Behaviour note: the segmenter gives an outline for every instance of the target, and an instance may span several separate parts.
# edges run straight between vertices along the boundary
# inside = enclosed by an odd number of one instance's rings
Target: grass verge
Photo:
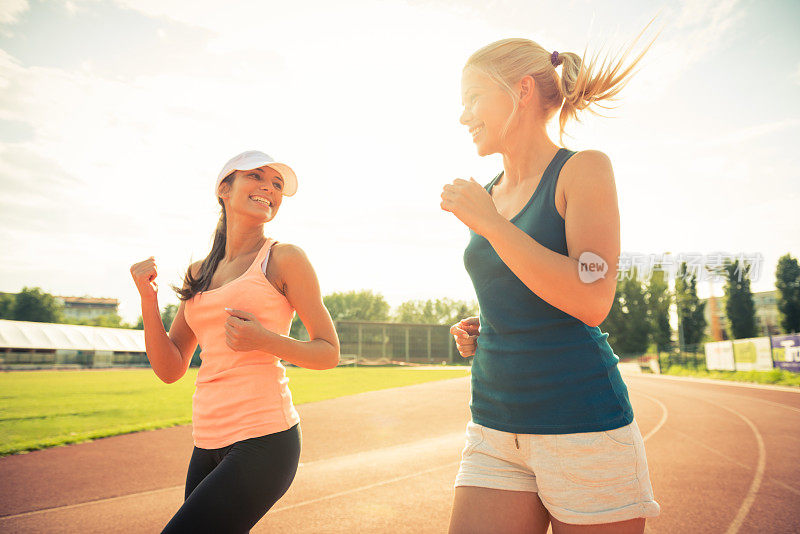
[[[0,456],[24,452],[122,434],[191,423],[191,406],[197,368],[190,368],[185,376],[173,384],[163,384],[150,369],[134,369],[47,371],[16,371],[0,373]],[[317,371],[287,366],[287,376],[295,405],[375,390],[404,386],[443,379],[467,376],[470,368],[460,367],[444,370],[433,370],[384,367],[370,368],[339,368]]]
[[[680,376],[688,376],[726,380],[762,384],[767,384],[800,387],[800,374],[780,369],[774,369],[770,371],[727,371],[698,369],[687,367],[672,365],[661,369],[662,374],[666,374]]]

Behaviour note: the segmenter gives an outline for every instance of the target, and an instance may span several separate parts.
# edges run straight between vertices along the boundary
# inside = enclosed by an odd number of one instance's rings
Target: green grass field
[[[800,387],[800,374],[780,369],[774,369],[770,371],[727,371],[698,369],[674,365],[668,367],[666,366],[661,369],[662,373],[671,375],[682,376],[689,376],[745,382]]]
[[[149,368],[141,369],[55,371],[22,371],[0,373],[0,456],[126,433],[191,423],[191,400],[198,368],[191,368],[181,380],[169,385],[161,382]],[[468,376],[469,368],[426,369],[382,367],[372,368],[338,368],[322,371],[288,367],[289,384],[295,405],[369,391],[409,385],[442,379]]]

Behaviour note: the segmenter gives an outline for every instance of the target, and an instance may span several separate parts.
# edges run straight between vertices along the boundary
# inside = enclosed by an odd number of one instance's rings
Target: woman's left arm
[[[601,151],[587,150],[574,155],[570,177],[565,183],[566,208],[565,227],[568,257],[553,251],[542,245],[498,213],[488,192],[475,181],[456,180],[452,185],[444,186],[442,208],[453,213],[468,226],[488,240],[505,264],[534,293],[553,306],[593,327],[602,323],[610,311],[616,289],[617,263],[620,252],[619,212],[613,171],[609,158]],[[604,276],[592,282],[583,282],[579,275],[579,258],[585,252],[590,252],[600,257],[608,268]]]
[[[236,310],[228,310],[232,317],[228,317],[229,345],[236,350],[263,350],[301,367],[320,370],[336,367],[339,363],[340,347],[338,336],[329,313],[324,306],[317,277],[313,268],[303,250],[296,246],[286,244],[276,251],[277,245],[273,248],[271,261],[278,261],[286,298],[294,308],[309,333],[309,341],[303,341],[269,331],[258,323],[257,319],[253,314]]]

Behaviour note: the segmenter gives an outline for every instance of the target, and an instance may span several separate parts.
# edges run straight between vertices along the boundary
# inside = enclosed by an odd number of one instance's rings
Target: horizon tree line
[[[680,264],[672,291],[661,265],[656,265],[647,280],[640,280],[638,276],[618,280],[612,308],[599,329],[609,334],[609,342],[618,354],[641,354],[651,350],[659,352],[695,346],[710,339],[706,335],[705,304],[697,295],[697,275],[688,272],[687,263]],[[324,304],[335,321],[346,320],[450,325],[465,317],[478,315],[478,302],[446,298],[407,300],[393,310],[382,294],[367,289],[332,293],[323,297]],[[141,315],[135,324],[126,324],[116,312],[89,319],[68,318],[55,297],[39,288],[24,287],[20,293],[0,295],[0,319],[73,324],[119,328],[143,329]],[[748,268],[735,260],[726,262],[718,271],[725,279],[723,305],[728,320],[727,333],[729,339],[739,339],[759,336]],[[775,274],[780,329],[782,333],[800,332],[800,266],[797,259],[787,253],[778,260]],[[177,304],[166,304],[161,313],[163,325],[168,331],[178,309]],[[296,315],[289,335],[303,337],[305,329]],[[670,311],[674,308],[679,324],[675,330],[670,323]]]

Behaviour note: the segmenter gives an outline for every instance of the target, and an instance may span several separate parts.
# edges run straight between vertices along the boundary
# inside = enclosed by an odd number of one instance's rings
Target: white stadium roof
[[[92,351],[145,352],[144,331],[137,330],[50,323],[4,320],[0,320],[0,349],[8,348],[15,349],[55,349]]]

